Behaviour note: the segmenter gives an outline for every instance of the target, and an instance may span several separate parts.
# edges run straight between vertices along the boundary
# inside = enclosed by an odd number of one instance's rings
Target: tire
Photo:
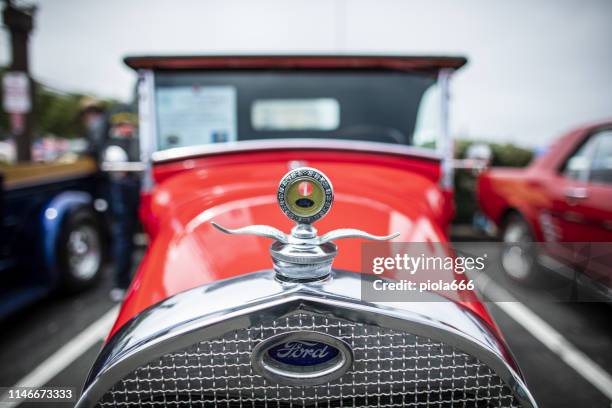
[[[95,213],[90,208],[81,208],[73,212],[69,213],[63,223],[61,232],[57,243],[58,267],[60,274],[60,291],[70,293],[79,292],[92,286],[99,280],[104,262],[105,244],[104,235]]]
[[[507,218],[501,233],[501,240],[504,245],[502,252],[501,261],[505,274],[512,280],[527,285],[532,285],[537,283],[539,279],[538,269],[536,264],[537,260],[537,255],[535,247],[532,243],[535,241],[529,224],[519,213],[512,213]]]

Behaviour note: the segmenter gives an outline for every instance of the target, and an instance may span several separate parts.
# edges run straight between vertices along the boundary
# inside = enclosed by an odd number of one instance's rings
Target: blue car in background
[[[0,166],[0,319],[54,291],[75,292],[88,288],[99,280],[104,262],[107,234],[102,214],[94,209],[102,178],[97,174],[94,160],[88,158],[78,158],[66,163],[31,163]]]

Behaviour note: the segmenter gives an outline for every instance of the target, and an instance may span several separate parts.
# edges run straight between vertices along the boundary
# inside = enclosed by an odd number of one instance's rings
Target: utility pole
[[[4,108],[10,116],[11,129],[17,146],[17,161],[30,161],[31,155],[33,114],[32,116],[33,84],[29,71],[28,46],[29,35],[33,27],[33,17],[35,10],[34,6],[25,7],[16,5],[10,0],[5,0],[5,5],[3,11],[3,22],[9,31],[11,40],[11,49],[12,61],[10,67],[10,71],[6,73],[3,81],[4,89]]]

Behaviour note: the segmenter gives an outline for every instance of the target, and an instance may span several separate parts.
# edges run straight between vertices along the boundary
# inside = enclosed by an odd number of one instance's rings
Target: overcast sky
[[[126,100],[131,97],[135,74],[121,63],[124,56],[138,54],[267,53],[381,53],[466,55],[471,62],[453,79],[452,128],[454,133],[503,141],[516,141],[524,145],[543,145],[562,132],[578,124],[612,116],[612,0],[515,0],[511,1],[471,0],[402,1],[398,0],[227,0],[220,1],[116,0],[37,0],[36,28],[31,40],[32,69],[36,79],[62,90],[84,92]],[[7,38],[4,32],[0,42],[0,65],[8,62]]]

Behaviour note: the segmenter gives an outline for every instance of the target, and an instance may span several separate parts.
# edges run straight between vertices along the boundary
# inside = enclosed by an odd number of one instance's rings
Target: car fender
[[[44,267],[51,272],[53,276],[57,276],[57,250],[57,241],[59,237],[64,220],[69,213],[80,207],[92,205],[93,199],[90,194],[82,191],[64,191],[51,199],[42,209],[40,214],[41,220],[41,237],[43,237],[42,253],[43,257]]]

